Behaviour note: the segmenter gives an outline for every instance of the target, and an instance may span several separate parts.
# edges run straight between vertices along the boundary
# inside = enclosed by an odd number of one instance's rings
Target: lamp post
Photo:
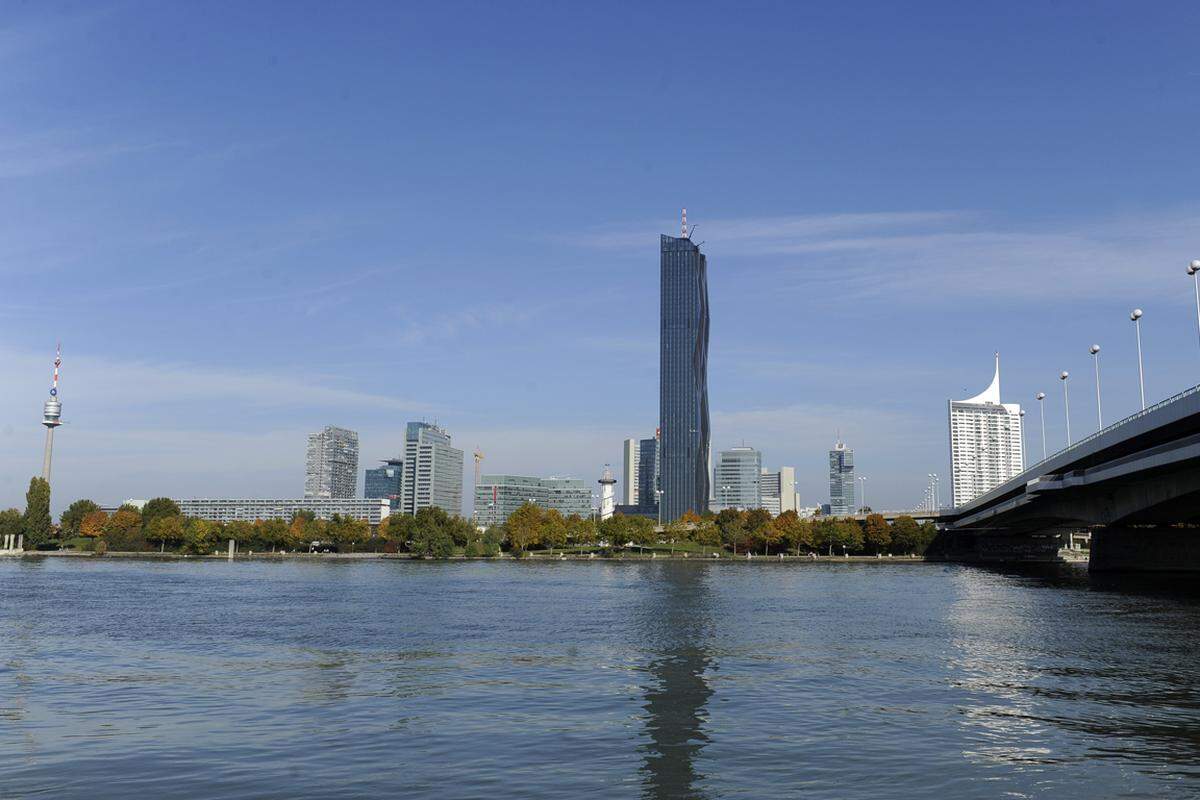
[[[1023,408],[1019,412],[1022,440],[1022,470],[1026,469],[1027,465],[1026,446],[1026,438],[1024,424],[1024,417],[1026,413]]]
[[[1099,354],[1101,347],[1097,344],[1093,344],[1088,350],[1093,357],[1095,370],[1095,378],[1098,422],[1098,431],[1103,429],[1101,406],[1100,375],[1099,360]]]
[[[1193,276],[1195,289],[1197,314],[1198,333],[1200,333],[1200,260],[1194,260],[1190,262],[1188,269],[1188,274]]]
[[[1045,434],[1044,413],[1044,400],[1046,396],[1044,392],[1038,392],[1035,396],[1035,398],[1039,403],[1041,427],[1041,435],[1043,451],[1043,461],[1047,458],[1046,438]]]
[[[1069,377],[1069,372],[1064,371],[1059,375],[1062,382],[1064,394],[1064,403],[1066,419],[1066,429],[1068,444],[1069,448],[1072,443],[1069,415],[1069,399],[1067,385],[1067,381]]]
[[[1144,388],[1144,380],[1142,351],[1140,333],[1140,319],[1144,312],[1139,308],[1132,310],[1129,318],[1134,322],[1137,345],[1139,382],[1139,386],[1142,410],[1145,410],[1146,406]]]

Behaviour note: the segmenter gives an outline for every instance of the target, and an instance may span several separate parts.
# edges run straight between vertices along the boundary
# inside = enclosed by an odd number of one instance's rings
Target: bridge
[[[1088,530],[1092,535],[1090,568],[1094,571],[1125,570],[1200,570],[1200,472],[1200,386],[1195,386],[1107,427],[1054,454],[976,499],[938,515],[943,529],[933,555],[951,560],[1012,562],[1052,560],[1069,534]]]

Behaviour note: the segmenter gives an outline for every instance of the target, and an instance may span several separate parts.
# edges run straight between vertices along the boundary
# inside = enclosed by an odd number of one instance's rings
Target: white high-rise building
[[[777,516],[783,512],[797,509],[795,486],[795,472],[793,467],[781,467],[779,471],[762,470],[761,483],[761,493],[762,507],[769,511],[773,516]]]
[[[953,504],[958,506],[970,501],[1022,472],[1023,468],[1022,420],[1020,405],[1001,403],[999,357],[997,352],[993,380],[988,388],[980,394],[965,400],[949,402],[949,426],[950,436]]]
[[[629,438],[623,441],[623,482],[621,492],[621,504],[628,506],[638,505],[639,499],[640,447],[638,439]]]
[[[434,506],[441,508],[451,515],[462,515],[463,465],[463,451],[452,446],[450,435],[438,426],[425,422],[409,422],[406,427],[405,453],[403,460],[403,476],[399,511],[411,515],[423,508]]]
[[[354,431],[334,426],[327,426],[322,431],[308,435],[304,497],[315,498],[345,499],[356,497],[359,454],[358,434]]]

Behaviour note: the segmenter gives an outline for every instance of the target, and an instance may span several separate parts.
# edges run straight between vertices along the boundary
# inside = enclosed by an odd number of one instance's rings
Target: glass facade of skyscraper
[[[709,450],[710,428],[707,388],[707,357],[709,338],[709,314],[706,269],[706,258],[689,238],[662,235],[660,241],[660,482],[663,521],[675,520],[688,511],[701,513],[707,510],[709,494]]]
[[[830,514],[837,517],[856,514],[854,466],[853,450],[847,448],[840,440],[829,453]]]
[[[387,459],[381,467],[365,470],[364,497],[372,499],[388,499],[392,510],[399,510],[403,477],[403,459]]]
[[[475,488],[475,521],[477,525],[489,527],[504,523],[511,514],[528,501],[543,508],[558,510],[563,516],[578,515],[586,518],[592,511],[592,488],[582,480],[570,478],[542,478],[526,476],[484,474],[480,476],[479,484]]]
[[[714,489],[717,509],[753,510],[762,507],[762,458],[760,452],[750,447],[739,447],[720,452],[714,472]]]

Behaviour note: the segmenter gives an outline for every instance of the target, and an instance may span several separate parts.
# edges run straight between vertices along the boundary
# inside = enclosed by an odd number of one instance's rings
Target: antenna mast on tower
[[[51,469],[54,428],[62,424],[61,417],[62,406],[58,396],[58,390],[59,370],[62,362],[61,357],[61,342],[57,346],[52,375],[52,383],[49,393],[49,398],[44,405],[44,411],[42,424],[47,427],[42,476],[49,483]]]
[[[682,217],[681,226],[681,238],[688,238],[689,236],[687,224],[687,212],[686,207],[683,207],[681,217]]]

